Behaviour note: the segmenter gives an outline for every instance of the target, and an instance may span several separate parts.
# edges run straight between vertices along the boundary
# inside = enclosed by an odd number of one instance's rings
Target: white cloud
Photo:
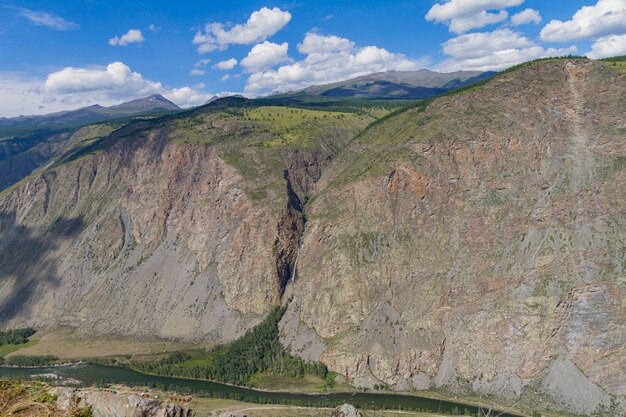
[[[231,75],[230,74],[226,74],[224,75],[219,79],[222,81],[226,81],[231,78]]]
[[[276,7],[272,9],[264,7],[259,10],[252,13],[246,23],[242,24],[238,24],[227,30],[226,31],[224,23],[209,23],[205,25],[204,31],[200,30],[196,33],[192,43],[198,45],[198,53],[205,53],[217,50],[223,50],[232,44],[245,45],[263,41],[277,32],[287,24],[291,19],[291,14]]]
[[[427,21],[433,20],[437,22],[441,22],[467,16],[472,15],[484,10],[500,10],[520,5],[525,0],[449,0],[442,4],[438,3],[432,6],[426,16]]]
[[[491,32],[471,33],[452,38],[443,44],[443,53],[451,58],[439,64],[436,69],[447,71],[466,70],[501,70],[519,63],[534,59],[551,56],[560,56],[575,53],[576,47],[557,49],[552,48],[546,49],[530,40],[521,33],[506,29],[501,29]]]
[[[34,11],[29,9],[9,6],[5,6],[17,11],[19,15],[27,19],[36,25],[43,26],[56,30],[63,31],[78,29],[80,25],[66,20],[50,12],[38,11]]]
[[[212,61],[209,59],[202,59],[198,61],[194,64],[195,67],[200,68],[205,66],[209,64]]]
[[[316,54],[333,53],[343,51],[350,51],[355,47],[355,43],[347,39],[332,35],[326,36],[316,34],[311,32],[306,35],[304,41],[298,45],[298,52],[309,55]]]
[[[163,93],[164,96],[169,100],[174,102],[180,107],[192,107],[201,105],[205,103],[214,95],[211,94],[203,93],[186,86],[187,87],[175,88]]]
[[[263,42],[263,43],[255,45],[244,59],[241,60],[240,64],[249,72],[255,72],[272,67],[278,64],[283,63],[289,60],[287,53],[288,49],[288,43],[277,44],[267,41]]]
[[[205,75],[206,73],[206,71],[202,69],[196,68],[195,68],[191,70],[190,74],[194,76],[198,76]]]
[[[506,20],[508,17],[508,11],[503,10],[498,13],[490,13],[484,10],[482,11],[470,16],[457,18],[450,21],[449,27],[450,31],[457,34],[461,34],[473,29],[477,29]]]
[[[459,34],[467,32],[468,30],[480,28],[505,20],[509,14],[504,9],[522,4],[525,0],[447,0],[446,2],[433,5],[426,15],[425,20],[448,24],[451,32]],[[498,13],[488,13],[487,10],[496,10],[501,11]]]
[[[237,64],[238,62],[236,59],[232,58],[227,60],[221,61],[214,65],[214,69],[215,68],[222,70],[230,70],[234,68]]]
[[[511,17],[511,23],[515,26],[517,26],[531,23],[538,24],[540,23],[542,19],[540,13],[536,10],[528,8],[516,14]]]
[[[202,82],[201,82],[197,84],[196,83],[196,88],[200,89],[204,89],[206,86],[206,84]]]
[[[542,40],[548,42],[565,42],[592,38],[610,35],[617,35],[626,33],[626,0],[598,0],[595,6],[585,6],[578,10],[569,21],[565,21],[553,20],[543,28],[540,35]]]
[[[289,65],[284,65],[275,70],[259,71],[252,74],[248,79],[245,90],[250,94],[258,94],[279,91],[287,92],[312,85],[329,83],[375,72],[391,70],[413,70],[423,67],[423,63],[412,60],[401,54],[395,54],[377,46],[356,47],[354,43],[348,39],[335,36],[326,36],[315,33],[308,33],[302,43],[298,45],[298,51],[306,55],[304,59]]]
[[[109,45],[114,46],[125,46],[134,43],[140,44],[145,41],[141,31],[136,29],[129,29],[128,32],[120,37],[116,36],[108,41]]]
[[[153,24],[151,24],[148,26],[148,30],[150,30],[152,32],[157,32],[161,30],[161,27],[158,26]]]
[[[592,59],[597,59],[615,56],[626,55],[626,34],[624,35],[613,35],[599,38],[593,43],[591,51],[586,55]]]
[[[47,106],[42,100],[41,85],[41,80],[32,78],[20,73],[6,73],[0,73],[0,117],[12,117],[22,115],[27,115],[35,113],[50,112],[61,110],[58,106]]]
[[[68,67],[56,72],[49,74],[44,85],[44,92],[56,94],[93,93],[103,92],[109,96],[116,97],[126,96],[130,94],[149,94],[161,89],[161,84],[145,80],[138,72],[133,72],[128,66],[121,62],[115,62],[110,64],[105,68],[80,68]]]

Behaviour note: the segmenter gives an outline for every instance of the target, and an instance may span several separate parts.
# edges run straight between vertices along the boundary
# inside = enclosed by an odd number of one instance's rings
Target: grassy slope
[[[36,346],[39,342],[38,340],[30,339],[27,343],[19,344],[8,344],[0,346],[0,357],[3,357],[20,350],[25,349]]]
[[[76,360],[110,356],[137,355],[153,355],[159,353],[176,351],[198,347],[196,344],[154,339],[152,340],[121,337],[107,337],[77,338],[71,328],[60,328],[59,329],[40,331],[32,337],[38,342],[28,346],[22,345],[19,355],[30,355],[37,356],[50,354],[64,360]]]

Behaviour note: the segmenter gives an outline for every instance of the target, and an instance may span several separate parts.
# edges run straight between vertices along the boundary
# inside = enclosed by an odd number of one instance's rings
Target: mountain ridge
[[[91,123],[117,117],[132,116],[160,110],[181,110],[179,107],[159,94],[153,94],[145,97],[129,101],[116,105],[106,107],[96,104],[72,110],[61,111],[42,115],[20,116],[7,118],[2,116],[0,119],[0,127],[11,127],[27,125],[32,125],[55,124],[59,125],[79,122],[86,123]]]
[[[421,99],[433,97],[459,87],[477,82],[496,74],[495,72],[469,71],[459,71],[448,73],[443,73],[423,69],[415,71],[387,71],[370,74],[327,84],[310,86],[302,89],[286,93],[276,93],[269,98],[284,97],[311,96],[380,99]]]

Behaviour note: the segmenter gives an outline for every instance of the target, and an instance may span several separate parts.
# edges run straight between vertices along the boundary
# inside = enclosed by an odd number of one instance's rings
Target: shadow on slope
[[[33,310],[33,304],[38,297],[58,286],[62,277],[58,275],[58,257],[48,256],[58,249],[62,241],[76,236],[83,229],[84,223],[82,217],[62,219],[57,220],[50,228],[46,229],[16,224],[15,213],[0,212],[0,269],[0,322],[5,322],[19,316],[32,318],[37,312]]]

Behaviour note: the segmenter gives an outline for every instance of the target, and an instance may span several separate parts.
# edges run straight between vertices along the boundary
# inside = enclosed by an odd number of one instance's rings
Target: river
[[[364,392],[346,393],[312,394],[263,391],[208,381],[152,375],[141,373],[130,369],[94,364],[81,364],[55,367],[35,368],[18,368],[0,367],[0,377],[14,377],[28,378],[34,375],[51,374],[80,381],[87,384],[106,383],[121,383],[138,386],[148,386],[193,392],[197,394],[230,398],[259,403],[287,404],[322,407],[333,407],[345,403],[368,409],[394,409],[417,410],[450,414],[468,411],[474,415],[479,411],[475,406],[411,395],[368,393]],[[514,414],[501,413],[501,417],[520,417]]]

